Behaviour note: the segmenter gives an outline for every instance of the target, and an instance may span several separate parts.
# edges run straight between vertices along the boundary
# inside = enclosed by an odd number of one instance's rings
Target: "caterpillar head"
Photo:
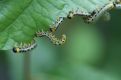
[[[52,32],[55,32],[57,28],[55,26],[54,28],[50,28],[51,33]]]
[[[13,52],[18,53],[20,52],[20,48],[16,47],[14,47],[13,50]]]
[[[65,43],[66,41],[66,35],[64,33],[62,36],[62,43]]]
[[[74,11],[69,11],[69,13],[67,17],[68,19],[72,19],[74,16]]]

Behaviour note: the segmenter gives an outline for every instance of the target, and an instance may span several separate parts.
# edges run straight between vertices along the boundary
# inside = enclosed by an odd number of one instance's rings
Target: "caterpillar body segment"
[[[68,19],[72,19],[73,17],[77,15],[78,16],[80,16],[85,17],[90,15],[90,13],[83,11],[78,8],[75,10],[73,10],[69,11],[68,15],[67,16]]]

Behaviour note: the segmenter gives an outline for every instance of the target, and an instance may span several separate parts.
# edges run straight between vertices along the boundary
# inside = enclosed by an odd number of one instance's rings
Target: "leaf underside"
[[[23,42],[27,43],[32,41],[31,40],[34,38],[34,34],[39,30],[43,30],[42,29],[45,31],[49,30],[50,27],[54,27],[49,25],[52,25],[55,21],[56,23],[57,17],[65,17],[68,15],[69,11],[79,8],[83,11],[86,12],[91,12],[97,8],[97,7],[101,7],[105,5],[105,4],[109,2],[109,0],[1,0],[0,3],[0,49],[3,50],[7,50],[12,48],[15,44],[16,42],[18,43]]]

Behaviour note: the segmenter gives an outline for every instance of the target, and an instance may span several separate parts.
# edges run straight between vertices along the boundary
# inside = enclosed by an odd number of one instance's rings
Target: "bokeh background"
[[[61,24],[56,33],[55,33],[58,37],[62,35],[63,33],[67,35],[67,41],[64,45],[60,46],[53,45],[46,37],[36,39],[38,45],[36,49],[32,50],[30,53],[26,54],[14,54],[11,50],[7,51],[0,51],[0,80],[121,80],[121,12],[120,10],[110,11],[111,15],[111,20],[107,22],[102,19],[100,20],[95,24],[85,24],[81,18],[77,16],[72,19],[71,20],[67,19]]]

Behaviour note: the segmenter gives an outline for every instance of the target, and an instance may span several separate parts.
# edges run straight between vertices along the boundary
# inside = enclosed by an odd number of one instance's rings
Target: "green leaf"
[[[35,32],[42,29],[46,31],[49,30],[50,26],[51,25],[56,22],[57,17],[65,17],[68,15],[69,11],[79,8],[83,11],[86,12],[91,12],[96,9],[96,8],[100,6],[100,7],[105,5],[105,4],[109,2],[109,0],[1,0],[0,3],[0,49],[2,50],[6,50],[10,49],[14,46],[16,42],[18,43],[23,42],[27,43],[31,41],[34,37]],[[51,26],[52,27],[54,26]]]

